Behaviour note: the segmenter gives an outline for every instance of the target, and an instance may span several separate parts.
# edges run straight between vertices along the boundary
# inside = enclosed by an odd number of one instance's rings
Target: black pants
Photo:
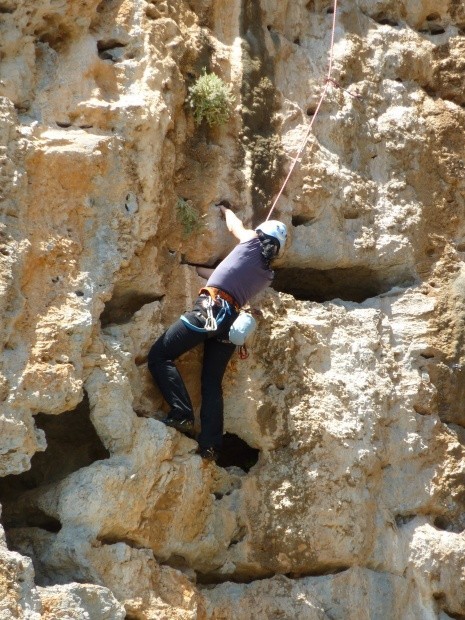
[[[171,408],[170,416],[179,419],[193,419],[194,415],[191,400],[184,383],[174,363],[177,358],[200,343],[204,342],[204,353],[201,380],[201,391],[202,401],[200,413],[201,431],[198,440],[200,447],[208,447],[221,448],[223,431],[223,405],[222,380],[228,363],[236,347],[227,341],[229,328],[237,317],[237,312],[230,306],[230,314],[226,316],[217,331],[205,333],[193,331],[180,320],[176,321],[155,343],[150,350],[148,357],[148,367],[163,396]],[[200,327],[204,326],[205,310],[203,303],[206,296],[199,296],[193,310],[184,314],[191,323]],[[214,315],[218,314],[219,308],[214,307]]]

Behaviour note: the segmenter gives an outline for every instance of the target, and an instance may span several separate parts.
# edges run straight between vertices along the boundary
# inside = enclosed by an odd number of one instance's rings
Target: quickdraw
[[[180,319],[188,328],[194,331],[202,333],[209,333],[217,330],[227,316],[231,315],[231,311],[229,303],[225,300],[217,296],[216,299],[206,295],[203,304],[206,310],[207,314],[205,325],[203,328],[192,324],[184,315],[181,315]],[[213,306],[221,306],[216,318],[213,314]]]

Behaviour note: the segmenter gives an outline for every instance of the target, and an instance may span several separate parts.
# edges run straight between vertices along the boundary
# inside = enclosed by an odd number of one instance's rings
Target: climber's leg
[[[169,417],[178,420],[194,420],[192,403],[182,378],[174,363],[178,357],[206,339],[206,334],[196,332],[188,328],[182,321],[178,320],[157,340],[150,350],[148,357],[148,367],[164,398],[171,408]]]
[[[213,448],[218,451],[222,446],[223,424],[223,406],[222,379],[228,363],[236,347],[229,342],[215,338],[205,340],[204,351],[204,356],[201,382],[202,402],[200,414],[201,426],[201,431],[198,439],[200,448]]]

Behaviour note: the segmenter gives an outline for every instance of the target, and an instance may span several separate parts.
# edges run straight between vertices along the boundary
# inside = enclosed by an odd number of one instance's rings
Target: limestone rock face
[[[100,618],[104,620],[122,620],[126,616],[123,606],[119,604],[109,590],[100,586],[77,584],[68,584],[64,586],[55,586],[45,589],[40,587],[42,606],[42,619],[53,620],[65,617],[78,620],[90,618]]]
[[[34,573],[31,560],[29,558],[22,556],[18,553],[9,551],[6,547],[3,530],[0,551],[0,565],[1,569],[0,590],[0,617],[5,619],[10,618],[25,618],[33,620],[37,620],[41,618],[40,599],[37,591],[34,587]]]
[[[20,3],[0,1],[0,290],[2,351],[0,357],[0,494],[2,534],[0,541],[0,619],[153,620],[247,620],[251,618],[442,620],[465,617],[464,407],[465,243],[465,67],[464,62],[465,6],[454,0],[356,0],[337,8],[332,83],[326,84],[333,15],[331,0],[102,0]],[[159,422],[168,410],[146,367],[150,345],[193,301],[202,282],[193,265],[214,265],[235,245],[213,203],[227,198],[248,227],[264,221],[313,119],[314,124],[306,146],[273,214],[290,229],[286,253],[277,261],[274,285],[251,303],[261,314],[247,361],[234,357],[224,378],[226,448],[217,465],[201,460],[196,443]],[[230,121],[221,127],[195,125],[187,90],[205,68],[229,83],[234,99]],[[177,362],[197,412],[200,405],[201,350],[190,351]],[[180,198],[194,207],[200,226],[191,233],[178,206]],[[324,87],[328,93],[315,119],[316,107]]]

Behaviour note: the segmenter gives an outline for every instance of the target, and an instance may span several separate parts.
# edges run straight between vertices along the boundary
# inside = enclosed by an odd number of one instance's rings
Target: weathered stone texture
[[[254,618],[442,620],[465,617],[464,514],[464,371],[465,131],[464,66],[465,7],[456,0],[353,0],[338,7],[332,82],[299,163],[273,214],[290,227],[288,249],[277,265],[274,288],[252,302],[262,313],[247,362],[234,358],[225,376],[225,426],[232,447],[221,467],[206,463],[195,454],[196,443],[159,423],[166,407],[149,376],[145,359],[152,342],[191,303],[202,283],[191,264],[214,264],[234,245],[213,202],[230,199],[247,226],[263,220],[305,135],[325,83],[333,15],[331,0],[149,0],[70,0],[17,3],[0,0],[0,295],[2,351],[0,358],[0,499],[5,536],[0,540],[0,619],[248,620]],[[205,67],[230,83],[236,100],[231,121],[221,128],[197,127],[186,103],[188,88]],[[192,350],[178,362],[197,410],[200,403],[199,376],[201,352]],[[185,233],[176,208],[178,198],[192,201],[204,226],[192,236]]]

